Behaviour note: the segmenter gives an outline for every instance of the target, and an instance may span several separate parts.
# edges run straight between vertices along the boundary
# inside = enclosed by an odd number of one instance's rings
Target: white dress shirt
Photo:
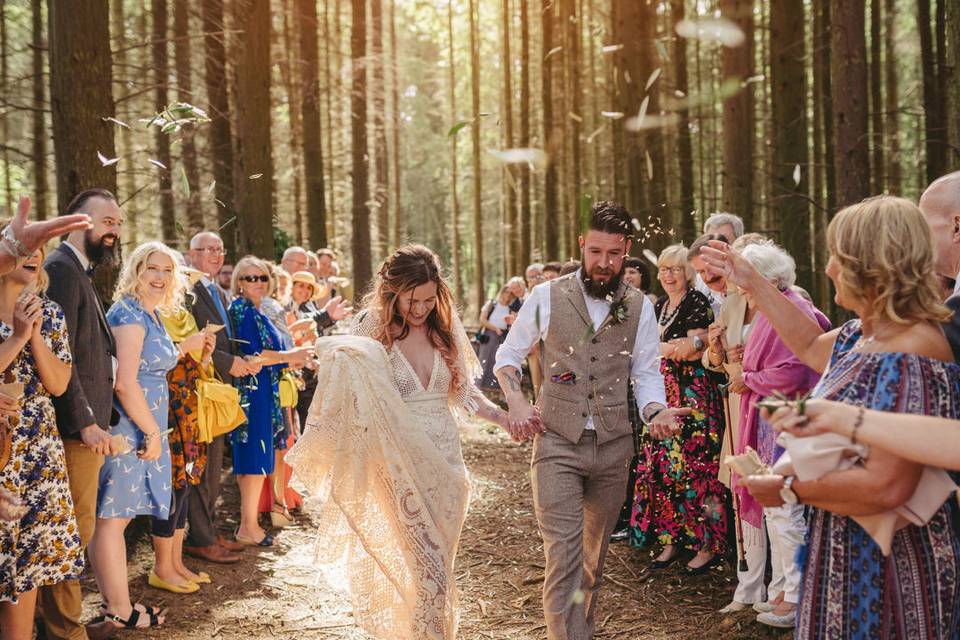
[[[82,267],[86,272],[90,267],[90,261],[88,257],[68,240],[66,240],[62,243],[74,253],[80,262]]]
[[[642,411],[649,404],[655,402],[666,406],[664,381],[659,369],[659,347],[660,341],[657,320],[653,305],[643,296],[638,296],[636,304],[642,304],[637,332],[630,359],[630,374],[637,406]],[[504,341],[498,349],[494,372],[508,366],[520,371],[522,363],[539,340],[547,338],[550,321],[551,305],[550,287],[553,282],[549,281],[535,286],[521,308]],[[609,315],[610,302],[605,299],[596,299],[585,292],[579,269],[575,277],[578,282],[595,331]],[[592,416],[587,419],[586,429],[594,429]]]

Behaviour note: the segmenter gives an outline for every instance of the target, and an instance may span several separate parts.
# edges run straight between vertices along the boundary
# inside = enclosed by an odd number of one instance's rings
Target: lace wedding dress
[[[472,382],[481,370],[459,321],[456,327],[461,385],[451,389],[452,376],[440,353],[434,350],[432,373],[425,387],[396,344],[389,352],[371,337],[377,320],[367,312],[354,321],[353,335],[318,340],[318,383],[303,435],[285,457],[299,479],[321,500],[316,558],[324,579],[350,594],[357,625],[376,638],[384,640],[453,640],[459,615],[453,564],[468,503],[469,483],[461,452],[455,413],[475,411],[479,394]]]

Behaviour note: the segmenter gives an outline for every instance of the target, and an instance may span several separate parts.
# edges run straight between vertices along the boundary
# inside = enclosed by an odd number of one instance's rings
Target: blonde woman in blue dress
[[[178,363],[179,353],[158,315],[161,309],[176,310],[182,302],[185,289],[176,254],[160,242],[148,242],[137,247],[124,264],[107,318],[116,340],[118,361],[114,406],[120,417],[110,434],[124,436],[130,448],[126,453],[109,458],[101,468],[97,504],[97,522],[93,538],[88,549],[103,602],[102,619],[121,627],[136,628],[161,625],[164,618],[159,610],[130,602],[124,530],[134,517],[145,514],[165,521],[171,511],[172,471],[167,432],[169,390],[166,375]]]

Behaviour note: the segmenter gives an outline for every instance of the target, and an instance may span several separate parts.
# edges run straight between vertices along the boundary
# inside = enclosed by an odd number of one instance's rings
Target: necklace
[[[658,319],[658,323],[660,326],[660,336],[662,341],[664,335],[667,330],[673,323],[676,319],[683,302],[688,294],[686,292],[668,317],[667,312],[670,305],[669,297],[660,312]]]

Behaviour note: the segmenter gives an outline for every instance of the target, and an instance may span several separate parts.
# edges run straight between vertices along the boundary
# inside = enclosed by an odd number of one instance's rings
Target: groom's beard
[[[596,267],[588,274],[585,270],[581,269],[581,279],[588,295],[596,299],[606,299],[608,296],[617,291],[621,283],[622,271],[614,273],[612,269],[605,269]],[[594,274],[606,276],[608,278],[606,282],[602,283],[593,277]]]

